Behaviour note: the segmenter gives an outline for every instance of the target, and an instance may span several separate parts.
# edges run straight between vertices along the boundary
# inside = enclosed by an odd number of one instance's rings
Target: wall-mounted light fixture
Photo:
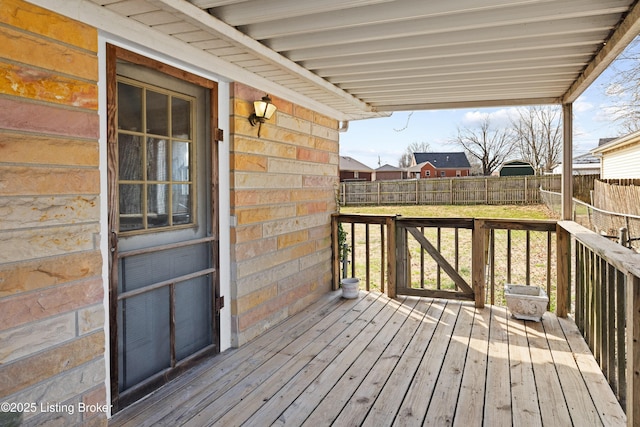
[[[252,126],[259,125],[258,133],[258,137],[260,137],[261,124],[270,119],[277,109],[277,108],[272,102],[271,98],[267,94],[260,100],[254,102],[254,108],[255,112],[250,115],[248,119]]]

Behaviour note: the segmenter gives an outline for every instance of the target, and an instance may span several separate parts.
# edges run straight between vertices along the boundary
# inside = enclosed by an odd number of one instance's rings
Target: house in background
[[[535,171],[533,167],[530,163],[518,160],[514,160],[512,161],[506,162],[501,165],[496,174],[496,175],[501,176],[522,176],[535,175]]]
[[[372,181],[373,179],[374,170],[371,168],[356,160],[351,157],[345,156],[340,156],[339,167],[340,181]]]
[[[600,179],[635,179],[640,178],[640,131],[638,131],[606,142],[591,151],[591,154],[600,158]]]
[[[390,180],[398,180],[407,178],[407,172],[401,168],[387,164],[375,169],[374,178],[375,181]]]
[[[408,170],[410,176],[418,178],[462,177],[470,176],[471,166],[464,152],[441,152],[439,153],[414,153],[411,165]]]
[[[600,175],[600,168],[601,160],[599,156],[596,156],[590,153],[587,153],[573,158],[573,166],[572,164],[573,175]],[[553,168],[552,173],[558,175],[562,173],[562,163],[559,163]]]

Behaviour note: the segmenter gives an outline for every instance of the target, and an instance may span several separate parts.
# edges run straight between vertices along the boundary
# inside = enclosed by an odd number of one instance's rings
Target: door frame
[[[111,44],[106,43],[107,140],[107,192],[109,264],[108,269],[109,332],[110,382],[112,413],[116,412],[169,381],[202,360],[220,352],[220,311],[223,306],[223,300],[220,294],[219,219],[220,206],[219,199],[218,144],[222,139],[223,132],[218,128],[218,83],[213,81]],[[213,335],[213,344],[171,367],[153,376],[148,380],[123,393],[119,392],[118,337],[117,312],[118,308],[118,238],[119,222],[117,210],[110,207],[118,205],[118,176],[116,167],[118,158],[117,139],[117,73],[116,66],[118,59],[146,67],[150,69],[204,88],[209,90],[209,112],[210,134],[205,142],[210,144],[210,156],[208,160],[210,168],[210,185],[211,249],[212,283],[214,298],[212,309]]]

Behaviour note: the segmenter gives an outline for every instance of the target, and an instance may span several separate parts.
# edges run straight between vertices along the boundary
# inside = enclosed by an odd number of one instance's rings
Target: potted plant
[[[347,233],[343,230],[342,223],[338,223],[338,238],[339,254],[342,267],[342,278],[341,282],[342,294],[344,298],[352,299],[357,298],[359,291],[359,278],[351,278],[347,277],[347,271],[349,262],[348,257],[351,249],[347,243]]]

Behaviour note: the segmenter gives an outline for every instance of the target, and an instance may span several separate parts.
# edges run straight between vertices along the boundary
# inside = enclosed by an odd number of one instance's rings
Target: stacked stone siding
[[[99,173],[99,147],[97,30],[19,0],[1,0],[0,5],[0,165],[0,402],[35,403],[35,412],[25,412],[22,419],[29,424],[98,425],[107,423],[104,413],[80,412],[81,404],[106,404],[104,355],[105,349],[102,267],[102,256],[100,252]]]
[[[338,182],[338,125],[337,121],[278,98],[273,101],[278,109],[276,116],[262,125],[261,138],[257,137],[257,127],[251,127],[247,119],[253,110],[253,101],[262,97],[265,93],[236,83],[232,85],[231,114],[231,173],[232,215],[236,216],[237,224],[231,232],[232,246],[232,291],[231,300],[233,345],[241,345],[287,317],[301,310],[331,288],[330,214],[335,211],[335,187]]]

